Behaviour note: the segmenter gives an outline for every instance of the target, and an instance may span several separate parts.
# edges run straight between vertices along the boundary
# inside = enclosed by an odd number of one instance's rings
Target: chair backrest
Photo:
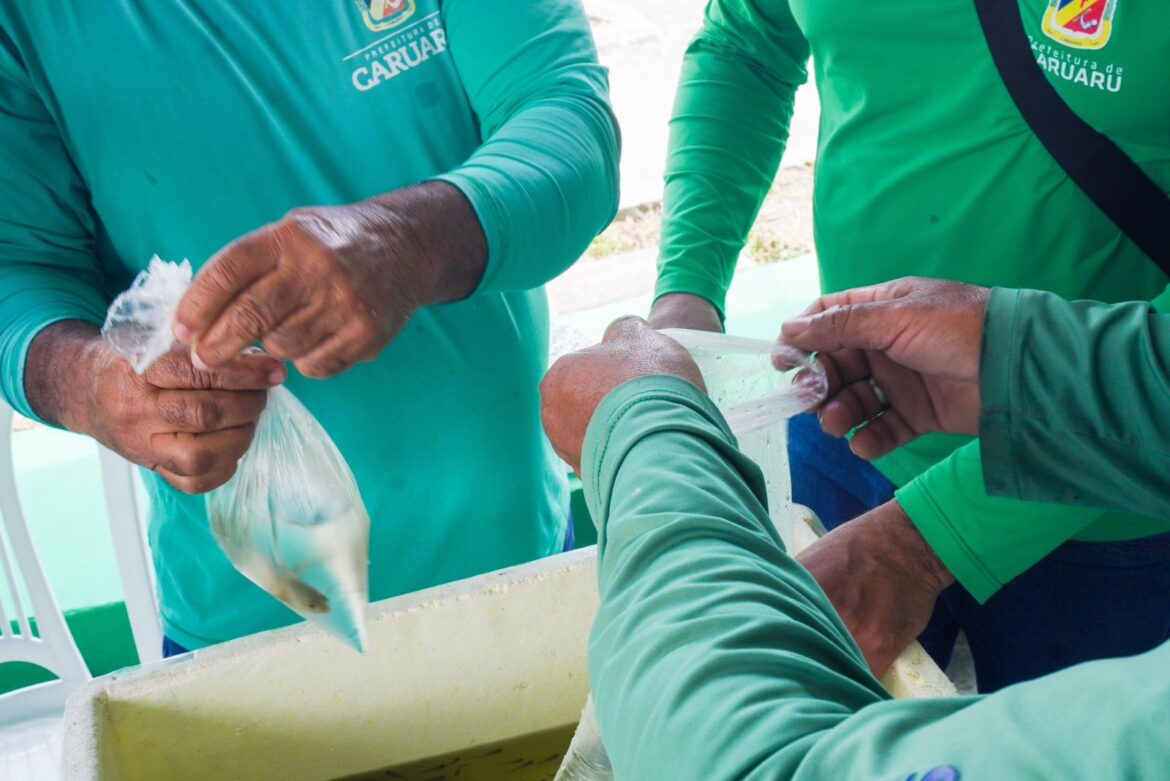
[[[0,696],[0,722],[9,723],[35,718],[61,711],[69,695],[91,677],[50,588],[31,538],[18,496],[13,463],[12,442],[13,410],[0,399],[0,525],[6,534],[0,535],[0,648],[0,663],[22,661],[37,665],[58,676],[57,680],[39,684]],[[36,618],[36,634],[31,630],[30,617]]]
[[[114,550],[123,588],[123,593],[140,664],[162,659],[162,632],[157,601],[155,573],[138,507],[136,486],[133,466],[116,454],[98,445],[106,505]]]

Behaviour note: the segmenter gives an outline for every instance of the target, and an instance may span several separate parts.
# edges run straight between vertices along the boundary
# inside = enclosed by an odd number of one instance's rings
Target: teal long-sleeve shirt
[[[722,307],[739,252],[777,169],[787,136],[795,90],[813,71],[821,104],[813,219],[824,292],[833,292],[911,275],[961,280],[989,286],[1041,288],[1072,298],[1118,301],[1154,299],[1166,287],[1167,277],[1096,208],[1051,158],[1019,114],[992,62],[972,0],[902,0],[865,4],[834,0],[711,0],[701,30],[686,53],[675,104],[667,162],[658,294],[695,293]],[[1085,508],[1054,507],[989,496],[983,486],[979,443],[967,437],[932,435],[899,449],[875,464],[897,487],[897,500],[945,564],[972,595],[982,601],[1070,538],[1087,541],[1131,539],[1170,530],[1168,519]],[[1162,76],[1170,32],[1162,8],[1131,2],[1096,29],[1102,36],[1090,47],[1077,46],[1053,27],[1050,0],[1018,0],[1035,58],[1063,99],[1093,127],[1114,139],[1165,191],[1170,189],[1170,82]]]
[[[567,500],[563,471],[540,430],[538,388],[547,356],[547,309],[541,285],[572,263],[616,210],[618,138],[586,16],[577,0],[523,3],[434,0],[303,2],[34,3],[0,0],[0,390],[19,411],[32,415],[23,389],[27,346],[50,322],[73,318],[101,324],[107,304],[155,254],[200,265],[223,245],[299,206],[353,202],[428,179],[443,178],[467,195],[486,234],[489,254],[484,281],[471,299],[419,311],[379,359],[323,382],[292,375],[287,384],[330,433],[354,472],[372,520],[370,591],[375,600],[536,558],[562,548]],[[166,634],[191,649],[296,620],[296,616],[234,571],[210,535],[202,498],[183,495],[148,473],[153,547]]]
[[[813,578],[786,554],[765,510],[763,480],[756,466],[740,454],[718,411],[694,386],[672,377],[645,377],[620,386],[603,401],[589,427],[583,453],[583,479],[589,506],[599,527],[600,607],[588,646],[590,678],[601,731],[617,777],[623,781],[766,779],[927,781],[1029,779],[1139,779],[1164,777],[1170,756],[1165,730],[1170,714],[1170,643],[1139,657],[1089,663],[987,696],[893,701],[869,672],[861,655]]]

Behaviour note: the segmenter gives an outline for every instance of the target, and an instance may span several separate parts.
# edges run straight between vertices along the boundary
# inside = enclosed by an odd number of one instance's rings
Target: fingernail
[[[798,335],[807,329],[811,323],[811,318],[807,317],[799,317],[788,320],[782,324],[782,334],[793,336]]]
[[[175,323],[173,330],[173,333],[176,339],[181,343],[185,344],[189,343],[193,335],[191,329],[182,323]]]
[[[287,378],[287,368],[282,364],[270,372],[267,377],[268,385],[275,386],[282,384]]]
[[[209,371],[210,367],[202,360],[195,349],[192,349],[190,353],[191,361],[195,368],[201,371]]]

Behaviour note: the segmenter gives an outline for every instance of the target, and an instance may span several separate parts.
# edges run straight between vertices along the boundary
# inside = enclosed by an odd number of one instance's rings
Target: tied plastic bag
[[[254,438],[231,481],[209,493],[207,501],[212,530],[217,542],[236,569],[294,611],[364,653],[367,643],[369,518],[350,468],[322,426],[288,389],[279,386],[269,391],[267,405],[258,422]],[[168,263],[155,256],[129,289],[112,303],[102,332],[104,337],[140,374],[174,346],[172,328],[177,305],[193,280],[190,263]]]
[[[739,444],[740,450],[759,465],[765,479],[769,514],[787,548],[794,551],[793,514],[790,473],[787,452],[787,419],[819,404],[825,397],[829,386],[823,368],[807,354],[766,341],[700,331],[665,329],[661,333],[678,341],[689,352],[701,371],[710,398],[720,409]],[[587,699],[577,729],[554,781],[613,781],[613,770],[603,742],[591,695]],[[777,372],[773,359],[778,357],[790,370]],[[561,343],[573,341],[562,334]]]

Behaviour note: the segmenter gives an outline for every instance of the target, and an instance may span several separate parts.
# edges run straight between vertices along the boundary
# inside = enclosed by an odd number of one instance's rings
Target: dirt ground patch
[[[813,169],[812,163],[782,169],[767,196],[749,236],[741,261],[754,265],[787,260],[813,251],[812,204]],[[659,239],[662,209],[660,201],[625,211],[601,234],[592,242],[586,254],[586,259],[599,259],[656,246]]]

